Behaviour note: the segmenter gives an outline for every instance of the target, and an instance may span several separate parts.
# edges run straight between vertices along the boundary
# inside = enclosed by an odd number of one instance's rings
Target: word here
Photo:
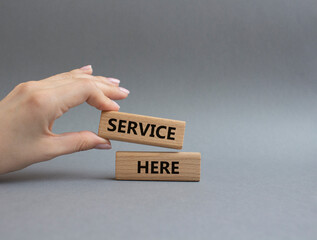
[[[201,157],[200,153],[194,152],[138,152],[120,151],[116,153],[116,180],[154,180],[177,181],[200,181],[200,173]]]

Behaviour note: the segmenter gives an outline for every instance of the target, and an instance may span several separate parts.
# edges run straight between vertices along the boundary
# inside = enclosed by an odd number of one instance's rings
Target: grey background
[[[115,150],[171,151],[166,149],[113,141],[113,151],[94,150],[65,156],[0,177],[0,239],[292,239],[317,239],[317,175],[317,109],[317,2],[313,0],[200,0],[190,1],[172,0],[54,1],[43,0],[17,1],[1,0],[0,5],[0,98],[4,97],[15,85],[23,81],[37,80],[91,63],[97,75],[117,77],[131,93],[128,99],[120,102],[121,111],[187,121],[183,151],[196,151],[202,153],[201,183],[114,181]],[[72,110],[56,122],[55,132],[83,130],[97,131],[100,112],[85,104]]]

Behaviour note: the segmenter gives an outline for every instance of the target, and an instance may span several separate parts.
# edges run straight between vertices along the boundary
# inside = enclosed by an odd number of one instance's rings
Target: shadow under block
[[[135,143],[171,148],[178,149],[182,149],[185,127],[186,122],[161,118],[126,113],[113,111],[102,111],[100,121],[98,135],[101,137],[116,140]]]
[[[197,152],[144,152],[118,151],[116,154],[116,161],[115,174],[117,180],[144,180],[187,181],[200,181],[201,154]]]

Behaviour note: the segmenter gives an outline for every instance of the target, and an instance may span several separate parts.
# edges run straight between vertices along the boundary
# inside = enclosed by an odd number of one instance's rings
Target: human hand
[[[128,96],[129,91],[123,88],[119,87],[119,80],[100,76],[93,76],[91,66],[89,65],[84,67],[60,74],[38,81],[33,81],[22,83],[15,87],[4,99],[0,101],[0,174],[22,169],[32,164],[54,158],[60,155],[86,150],[94,148],[101,149],[110,149],[111,145],[109,140],[98,137],[95,133],[88,131],[72,132],[60,134],[53,134],[52,129],[54,121],[70,109],[85,102],[95,107],[100,110],[111,110],[115,111],[119,110],[119,105],[112,100],[124,99]]]

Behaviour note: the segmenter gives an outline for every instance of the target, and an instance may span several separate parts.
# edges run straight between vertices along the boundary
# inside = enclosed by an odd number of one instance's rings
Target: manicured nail
[[[112,100],[113,103],[119,108],[120,108],[119,104]]]
[[[88,70],[92,69],[92,66],[91,65],[87,65],[80,68],[82,70]]]
[[[119,79],[111,78],[107,78],[111,83],[118,84],[120,83],[120,80]]]
[[[96,149],[110,149],[113,147],[111,145],[106,143],[107,144],[99,144],[94,147]]]
[[[119,87],[120,90],[125,93],[129,94],[130,92],[130,91],[122,87]]]

